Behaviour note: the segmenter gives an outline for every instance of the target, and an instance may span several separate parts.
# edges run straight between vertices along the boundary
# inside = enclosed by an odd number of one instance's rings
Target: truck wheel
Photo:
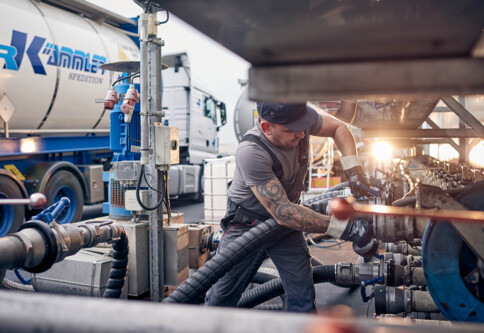
[[[17,231],[18,227],[24,222],[25,214],[25,205],[0,205],[0,238],[6,235]],[[23,198],[22,194],[19,188],[15,182],[9,177],[0,175],[0,199],[18,199]]]
[[[80,184],[77,178],[70,172],[62,170],[55,173],[47,183],[45,187],[45,194],[47,198],[47,207],[59,201],[63,197],[67,197],[70,201],[70,205],[62,211],[56,220],[57,223],[62,224],[79,221],[82,217],[84,201],[83,198],[83,192]]]

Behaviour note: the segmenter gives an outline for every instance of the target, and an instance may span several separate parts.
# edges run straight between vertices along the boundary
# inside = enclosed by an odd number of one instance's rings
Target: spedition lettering
[[[70,81],[71,80],[97,84],[102,84],[103,80],[104,79],[93,76],[81,74],[70,73],[68,77]]]

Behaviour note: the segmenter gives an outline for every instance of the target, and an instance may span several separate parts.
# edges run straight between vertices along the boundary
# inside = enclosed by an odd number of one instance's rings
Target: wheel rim
[[[66,197],[70,200],[70,204],[62,211],[56,219],[56,223],[63,224],[68,223],[72,221],[74,217],[76,210],[76,206],[77,202],[74,190],[68,186],[61,186],[57,191],[54,196],[54,202],[58,202],[62,197]]]
[[[0,237],[4,236],[9,232],[12,227],[14,220],[14,210],[13,206],[9,205],[0,205]],[[0,199],[6,199],[8,198],[4,193],[0,192]]]
[[[483,285],[482,279],[473,288],[465,278],[476,265],[477,258],[451,224],[440,221],[429,224],[424,235],[422,245],[422,260],[427,286],[436,304],[444,315],[452,321],[484,322],[484,303],[477,289],[482,293]],[[470,210],[484,211],[484,202],[482,195],[484,188],[484,182],[479,182],[466,192],[461,193],[456,199]]]

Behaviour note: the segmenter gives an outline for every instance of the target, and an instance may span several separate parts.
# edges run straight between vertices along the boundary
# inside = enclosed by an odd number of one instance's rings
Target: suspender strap
[[[241,142],[245,141],[249,141],[255,143],[265,150],[271,157],[273,162],[273,167],[272,169],[274,173],[279,180],[282,180],[283,173],[283,169],[281,164],[272,151],[258,136],[251,134],[247,134],[242,138]]]
[[[306,138],[301,139],[298,144],[299,148],[299,161],[301,166],[305,164],[308,164],[309,152],[309,139],[308,137],[304,137]],[[308,136],[310,135],[306,133],[306,136]]]
[[[305,165],[309,168],[309,140],[309,135],[310,134],[306,133],[306,137],[300,140],[299,143],[299,157],[300,166],[301,168],[304,164]],[[307,190],[309,186],[309,173],[307,172],[303,181],[304,186],[305,190]]]

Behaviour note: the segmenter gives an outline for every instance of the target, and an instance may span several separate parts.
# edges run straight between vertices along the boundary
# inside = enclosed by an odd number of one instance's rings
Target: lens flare
[[[472,148],[469,154],[469,161],[473,167],[484,168],[484,141],[480,141],[477,145]]]
[[[373,154],[378,160],[383,161],[388,161],[392,159],[393,149],[391,145],[389,143],[381,141],[377,141],[373,146],[372,150]]]
[[[37,146],[35,140],[31,138],[21,139],[20,150],[23,153],[29,153],[36,152],[37,148]]]

